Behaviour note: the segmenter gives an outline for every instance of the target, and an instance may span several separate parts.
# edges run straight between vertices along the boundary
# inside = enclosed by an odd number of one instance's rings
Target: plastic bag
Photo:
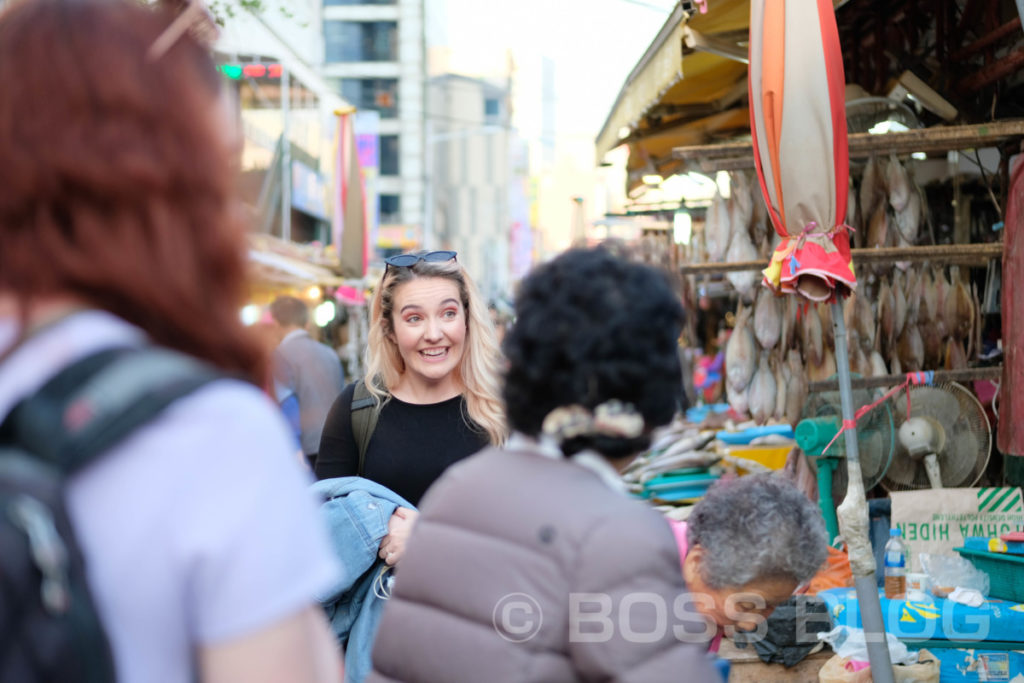
[[[928,575],[933,594],[939,597],[946,597],[953,589],[960,587],[978,590],[986,597],[989,593],[989,577],[987,573],[977,568],[967,559],[958,555],[944,555],[923,553],[918,556],[922,567]]]
[[[941,666],[939,660],[927,650],[923,649],[918,652],[918,657],[915,663],[904,666],[893,666],[893,679],[898,683],[939,683]],[[872,677],[870,667],[854,671],[848,665],[851,660],[835,655],[827,661],[819,671],[819,683],[872,683]]]
[[[830,546],[828,550],[827,562],[810,581],[807,592],[811,594],[816,594],[823,590],[840,587],[849,587],[855,585],[847,553]]]
[[[817,633],[818,639],[827,642],[838,655],[843,658],[864,661],[869,661],[864,629],[840,625],[825,633]],[[905,644],[900,641],[895,635],[887,632],[886,637],[891,664],[912,664],[918,661],[917,652],[910,652]]]

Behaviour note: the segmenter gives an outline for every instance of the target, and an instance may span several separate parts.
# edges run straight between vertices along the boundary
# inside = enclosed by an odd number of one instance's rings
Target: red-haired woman
[[[240,139],[236,119],[207,50],[188,33],[175,35],[173,15],[127,0],[23,0],[0,13],[0,227],[0,417],[72,361],[107,347],[149,343],[172,348],[259,384],[266,360],[258,342],[238,321],[245,284],[244,228],[234,191]],[[338,679],[342,665],[315,596],[333,585],[337,569],[304,472],[293,456],[292,436],[273,405],[253,384],[224,378],[186,396],[70,479],[66,504],[88,567],[89,583],[112,648],[120,681],[329,681]]]

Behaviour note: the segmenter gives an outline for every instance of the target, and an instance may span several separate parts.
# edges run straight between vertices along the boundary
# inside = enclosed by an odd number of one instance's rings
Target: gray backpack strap
[[[363,476],[366,453],[378,419],[377,400],[369,391],[365,381],[361,379],[355,383],[351,408],[352,429],[358,449],[359,456],[357,474]]]

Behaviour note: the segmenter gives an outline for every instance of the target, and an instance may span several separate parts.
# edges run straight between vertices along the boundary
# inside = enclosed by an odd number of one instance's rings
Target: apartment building
[[[424,233],[425,165],[424,161],[425,77],[424,0],[323,0],[322,20],[324,55],[321,73],[340,95],[359,110],[379,112],[379,174],[377,181],[379,226],[377,248],[382,255],[433,245],[432,236]]]

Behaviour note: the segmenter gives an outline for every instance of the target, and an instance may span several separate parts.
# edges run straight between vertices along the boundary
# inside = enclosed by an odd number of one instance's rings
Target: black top
[[[388,488],[417,506],[425,491],[450,465],[479,451],[489,443],[486,432],[477,426],[470,427],[465,416],[462,397],[458,396],[440,403],[420,405],[407,403],[393,397],[383,407],[367,449],[363,476]],[[351,404],[355,384],[349,384],[336,399],[327,416],[322,435],[315,470],[318,479],[357,475],[358,467],[358,448],[352,431]]]

